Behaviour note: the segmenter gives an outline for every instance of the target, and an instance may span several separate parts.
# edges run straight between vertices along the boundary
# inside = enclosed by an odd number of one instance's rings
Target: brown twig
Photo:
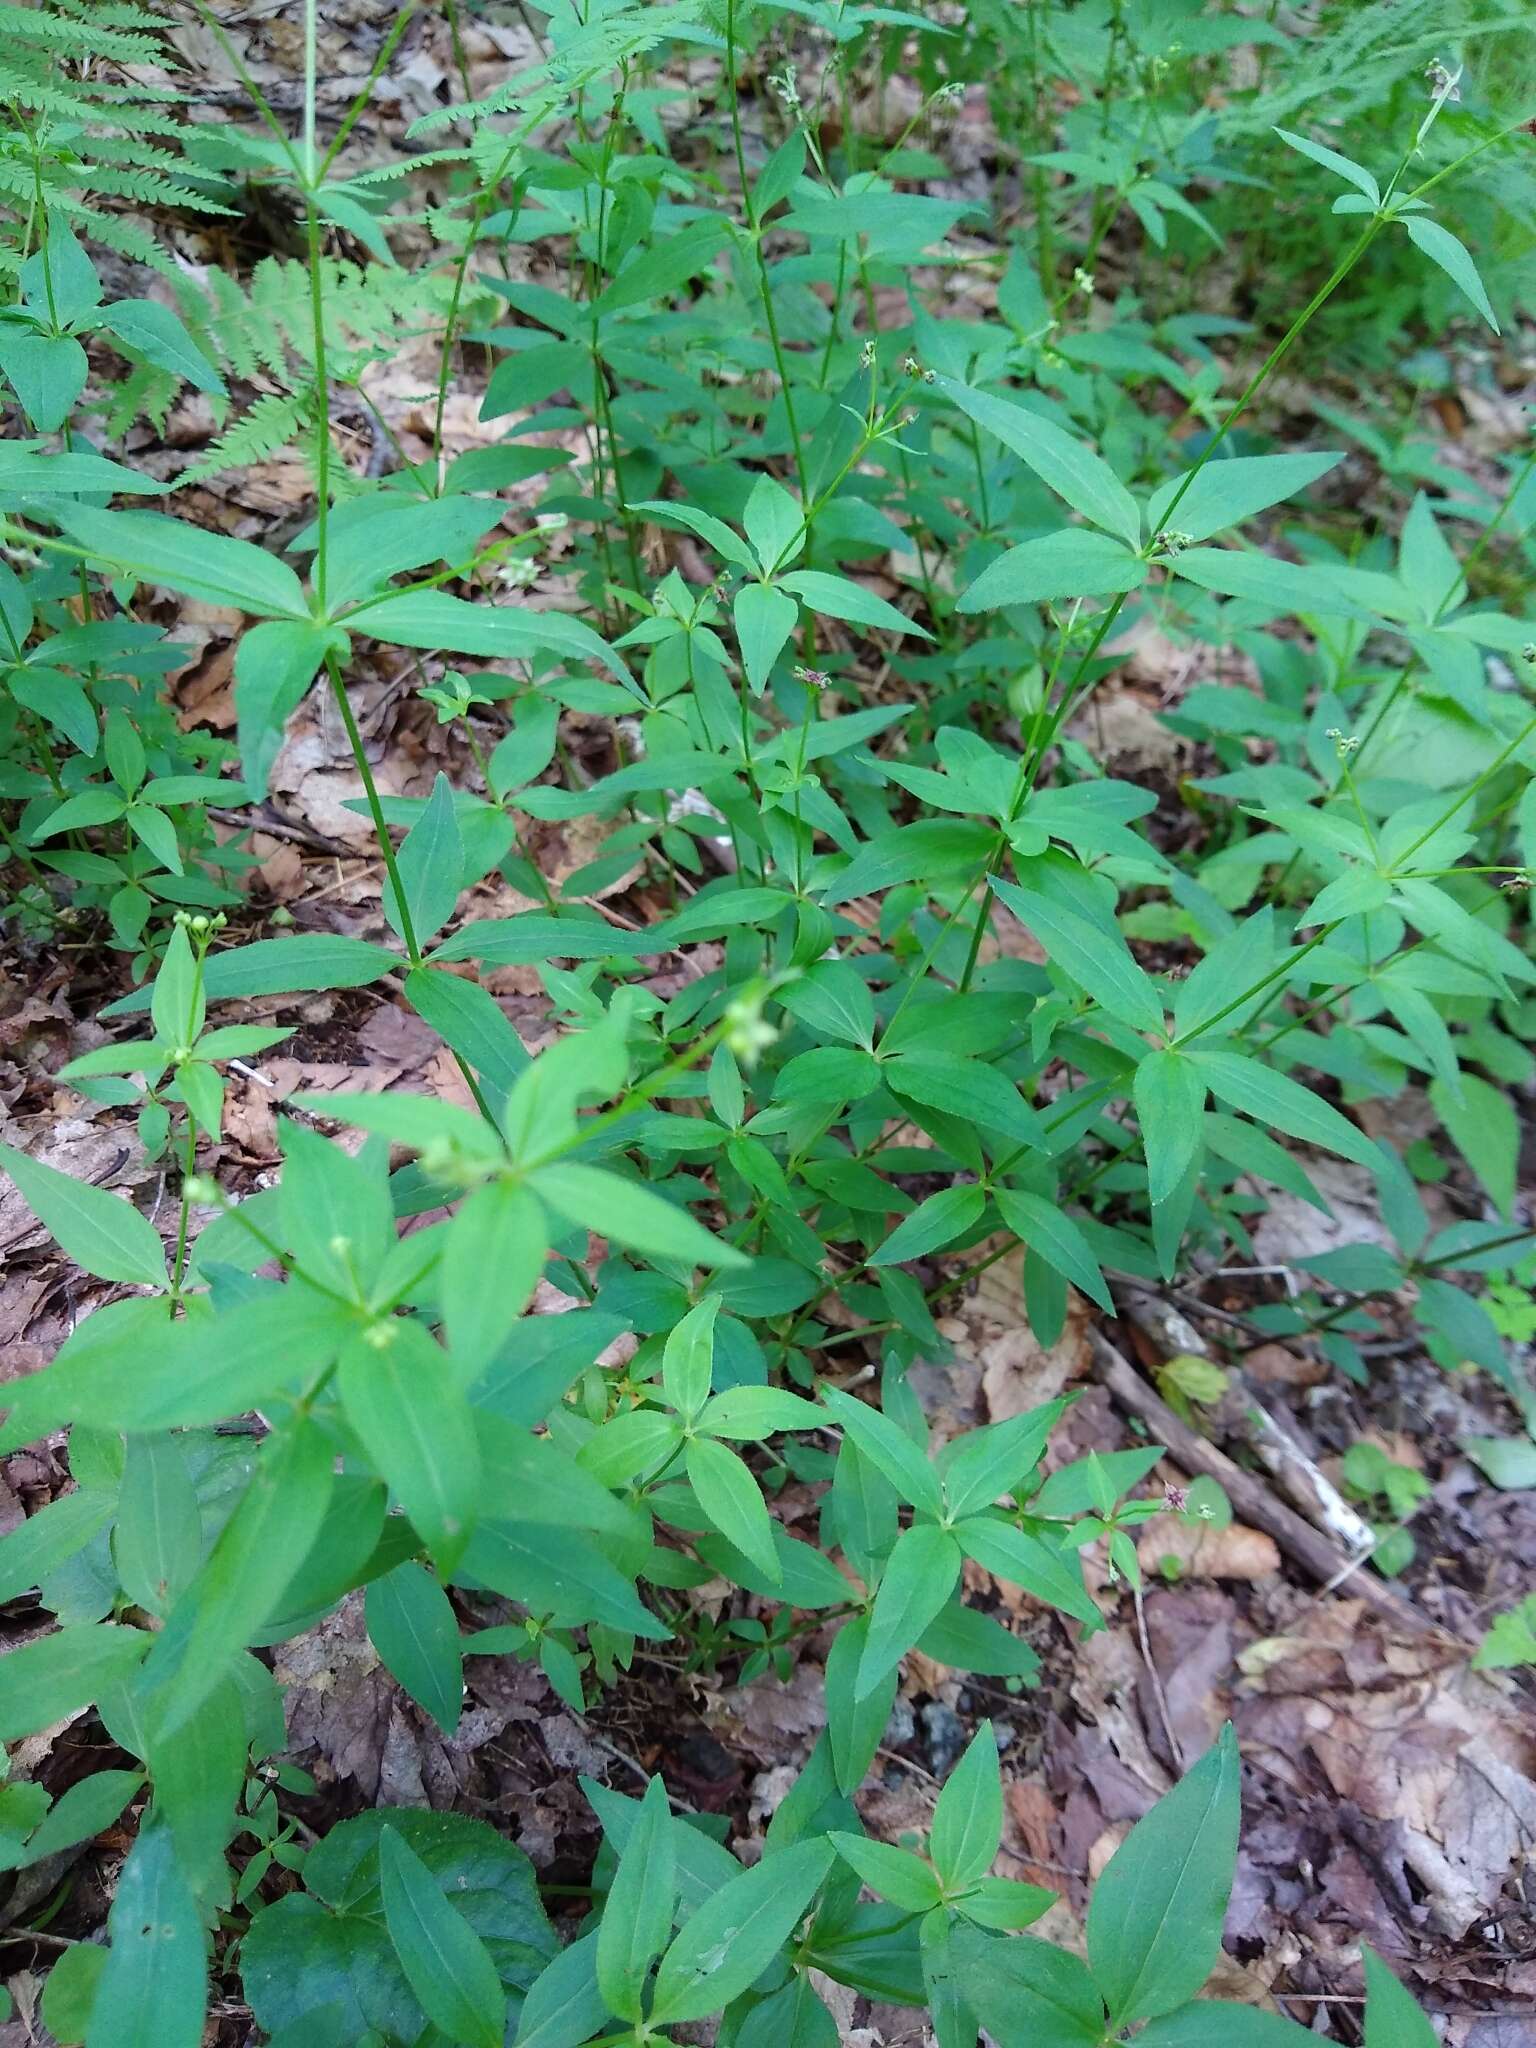
[[[1114,1346],[1096,1330],[1089,1331],[1097,1376],[1120,1406],[1141,1419],[1181,1469],[1213,1478],[1224,1489],[1240,1519],[1269,1533],[1284,1552],[1318,1585],[1326,1585],[1352,1563],[1326,1537],[1276,1497],[1268,1485],[1232,1462],[1225,1454],[1183,1423]],[[1465,1648],[1453,1634],[1421,1613],[1401,1591],[1361,1572],[1356,1575],[1355,1595],[1396,1627],[1414,1636],[1438,1635]]]
[[[1132,1582],[1132,1590],[1138,1637],[1142,1658],[1148,1675],[1172,1762],[1178,1771],[1183,1772],[1187,1765],[1183,1748],[1174,1728],[1165,1687],[1153,1656],[1146,1622],[1144,1602],[1140,1584]]]

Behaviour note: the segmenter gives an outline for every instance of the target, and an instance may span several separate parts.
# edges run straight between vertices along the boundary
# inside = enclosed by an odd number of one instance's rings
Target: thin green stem
[[[387,67],[415,9],[418,0],[404,0],[390,28],[381,43],[366,79],[354,98],[318,168],[317,182],[323,182],[361,115],[371,99],[372,89]]]
[[[762,227],[756,213],[746,162],[739,104],[736,33],[736,0],[726,0],[726,63],[732,137],[743,206],[752,247],[761,301],[779,382],[791,444],[792,456],[803,502],[809,502],[810,490],[787,364],[762,247]]]
[[[416,934],[378,790],[363,744],[337,657],[333,650],[326,649],[325,667],[334,700],[342,718],[350,750],[363,785],[370,816],[393,896],[400,934],[411,966],[421,965],[423,955]]]

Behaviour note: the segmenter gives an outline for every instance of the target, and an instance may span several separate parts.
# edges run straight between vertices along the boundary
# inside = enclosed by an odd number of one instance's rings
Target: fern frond
[[[32,113],[49,114],[64,122],[76,122],[82,114],[81,100],[77,94],[55,83],[48,77],[19,69],[13,61],[0,60],[0,99]]]
[[[175,179],[185,172],[185,158],[181,150],[162,147],[159,142],[145,140],[143,133],[99,135],[91,138],[88,146],[91,160],[99,164],[113,164],[161,171]],[[178,123],[168,121],[167,128],[172,135],[180,136],[183,131]]]
[[[173,261],[163,249],[153,233],[128,217],[94,208],[61,189],[53,188],[48,191],[49,211],[64,216],[82,237],[90,238],[124,256],[153,268],[170,278],[179,274]]]
[[[311,288],[308,266],[296,260],[267,257],[256,265],[247,292],[221,272],[211,274],[202,290],[184,281],[177,287],[181,309],[191,331],[230,373],[249,382],[265,374],[284,382],[292,362],[307,369],[314,361]],[[442,282],[429,276],[415,277],[382,265],[367,267],[327,258],[322,264],[321,289],[328,346],[340,354],[392,347],[442,299]]]
[[[363,187],[386,183],[422,170],[448,164],[470,161],[471,151],[463,148],[445,148],[419,153],[401,160],[356,173],[349,173],[347,179],[348,186]]]
[[[43,8],[29,9],[0,3],[0,34],[9,44],[18,41],[55,50],[72,59],[91,57],[124,63],[162,64],[167,53],[159,35],[144,29],[125,29],[104,22],[99,14],[72,16],[52,13]]]
[[[1294,58],[1277,84],[1228,116],[1228,131],[1258,132],[1274,125],[1292,124],[1305,109],[1315,106],[1331,123],[1345,123],[1386,100],[1430,60],[1463,43],[1475,46],[1486,38],[1532,27],[1528,6],[1489,5],[1473,0],[1344,0],[1325,9],[1313,34],[1296,37]]]
[[[159,431],[163,431],[171,406],[182,386],[179,378],[148,363],[134,364],[125,380],[109,391],[103,417],[109,439],[121,438],[137,421],[147,420]]]
[[[157,172],[97,164],[92,167],[90,189],[97,193],[130,200],[140,207],[165,207],[236,218],[233,210],[194,188],[177,182]]]
[[[199,483],[230,469],[268,461],[287,447],[311,416],[311,394],[307,391],[293,394],[266,394],[258,398],[246,412],[213,443],[200,460],[183,473],[177,484]]]
[[[51,0],[56,13],[75,19],[90,21],[104,27],[125,28],[163,36],[165,23],[154,10],[137,4],[137,0]]]

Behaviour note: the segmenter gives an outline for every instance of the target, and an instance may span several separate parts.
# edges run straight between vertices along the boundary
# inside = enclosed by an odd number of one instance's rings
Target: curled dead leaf
[[[1234,1523],[1223,1529],[1160,1518],[1148,1526],[1138,1545],[1138,1559],[1148,1575],[1257,1581],[1279,1571],[1281,1562],[1278,1546],[1267,1533]],[[1175,1563],[1171,1572],[1166,1564],[1171,1558]]]

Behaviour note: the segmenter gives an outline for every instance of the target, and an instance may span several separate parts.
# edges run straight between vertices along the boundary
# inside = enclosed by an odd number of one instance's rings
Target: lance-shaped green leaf
[[[1417,247],[1445,272],[1496,334],[1501,331],[1474,261],[1464,244],[1452,233],[1436,222],[1422,216],[1410,216],[1403,221],[1409,237]]]
[[[1290,453],[1253,457],[1216,456],[1197,471],[1190,471],[1158,488],[1147,504],[1147,525],[1154,534],[1170,524],[1189,542],[1203,541],[1300,492],[1343,461],[1341,453]]]
[[[1259,1124],[1338,1153],[1361,1164],[1374,1167],[1380,1157],[1376,1146],[1358,1128],[1311,1089],[1246,1055],[1196,1047],[1188,1055],[1215,1096],[1231,1107],[1253,1117]]]
[[[1036,1466],[1050,1431],[1064,1411],[1065,1403],[1059,1400],[1047,1403],[998,1423],[963,1432],[945,1446],[940,1459],[948,1511],[952,1517],[971,1515],[995,1501],[999,1495],[1020,1486]]]
[[[745,542],[724,522],[694,507],[677,502],[648,500],[631,503],[630,512],[654,519],[663,524],[681,525],[702,539],[726,561],[755,575],[758,566],[752,552]]]
[[[1049,1139],[1036,1111],[1022,1099],[1015,1084],[999,1071],[979,1060],[959,1058],[954,1053],[902,1052],[880,1062],[881,1077],[894,1094],[943,1111],[1041,1150],[1048,1149]]]
[[[835,1780],[839,1790],[850,1798],[859,1789],[882,1741],[894,1702],[900,1676],[894,1664],[883,1680],[861,1696],[855,1686],[868,1634],[868,1618],[860,1615],[844,1623],[834,1639],[825,1667],[825,1696],[828,1736]]]
[[[192,339],[181,320],[168,307],[152,299],[127,299],[104,305],[99,316],[102,325],[147,361],[192,385],[196,390],[215,395],[227,395],[227,388],[218,371]]]
[[[637,2022],[643,2013],[643,1993],[652,1965],[670,1938],[677,1896],[676,1859],[669,1801],[661,1778],[651,1777],[640,1805],[639,1815],[622,1852],[604,1907],[597,1937],[596,1976],[609,2012],[619,2018]]]
[[[609,2009],[599,1987],[596,1972],[597,1932],[580,1937],[551,1961],[529,1989],[518,2017],[516,2048],[576,2048],[600,2033]]]
[[[884,1565],[855,1682],[855,1696],[860,1698],[873,1691],[916,1643],[949,1599],[958,1580],[963,1559],[959,1544],[948,1531],[930,1523],[917,1523],[902,1532]]]
[[[142,1691],[160,1738],[167,1739],[197,1712],[222,1683],[238,1653],[259,1637],[324,1525],[333,1482],[334,1453],[330,1439],[306,1418],[297,1418],[264,1441],[251,1479],[200,1571],[172,1611],[143,1669]]]
[[[1101,1876],[1091,1898],[1087,1926],[1089,1964],[1109,2009],[1111,2030],[1170,2011],[1195,1995],[1216,1963],[1235,1861],[1239,1815],[1240,1766],[1235,1736],[1229,1723],[1214,1747],[1136,1824]]]
[[[653,2024],[674,2024],[703,2017],[724,2007],[756,1981],[800,1920],[823,1879],[834,1854],[830,1843],[820,1838],[767,1854],[758,1865],[729,1881],[690,1917],[663,1958],[654,1987],[651,2017]]]
[[[977,391],[948,376],[939,375],[936,386],[979,425],[1018,455],[1035,474],[1082,516],[1135,548],[1141,541],[1141,516],[1132,496],[1100,456],[1038,414],[988,393]]]
[[[383,897],[385,915],[392,928],[403,937],[408,922],[418,946],[425,944],[453,913],[464,880],[464,850],[452,788],[445,774],[438,772],[429,801],[399,847],[396,860],[404,906],[397,900],[392,880],[385,878]]]
[[[393,644],[522,661],[546,654],[581,661],[596,661],[627,685],[633,681],[622,659],[589,625],[565,612],[467,602],[440,590],[405,591],[365,602],[344,615],[347,628]]]
[[[271,767],[281,747],[287,720],[311,687],[329,651],[344,659],[350,645],[345,634],[334,628],[309,621],[267,620],[243,632],[236,651],[234,695],[242,778],[255,799],[266,796]]]
[[[51,1365],[15,1381],[6,1389],[10,1408],[0,1429],[0,1455],[31,1441],[77,1417],[74,1396],[78,1381],[130,1377],[146,1346],[163,1340],[170,1329],[170,1304],[165,1297],[135,1297],[108,1303],[83,1322],[65,1342]]]
[[[84,1548],[115,1513],[112,1492],[76,1489],[28,1517],[0,1538],[0,1601],[8,1602],[33,1589]]]
[[[996,833],[988,826],[961,820],[927,819],[886,832],[865,843],[827,891],[823,900],[828,907],[914,879],[935,882],[982,865],[996,847]]]
[[[573,1162],[543,1166],[530,1176],[527,1185],[540,1199],[573,1224],[584,1225],[625,1247],[653,1257],[675,1258],[712,1267],[745,1267],[751,1263],[747,1255],[710,1234],[684,1210],[637,1182],[608,1171]]]
[[[991,886],[1018,918],[1036,934],[1050,961],[1088,993],[1106,1012],[1140,1032],[1162,1032],[1163,1004],[1152,981],[1120,940],[1089,920],[1038,892],[995,878]]]
[[[56,433],[66,422],[84,387],[89,368],[85,350],[73,336],[52,336],[19,330],[7,324],[0,328],[0,370],[10,383],[34,432]]]
[[[878,1896],[908,1913],[923,1913],[941,1902],[940,1884],[934,1870],[925,1860],[906,1850],[844,1831],[833,1831],[828,1837],[841,1857]]]
[[[226,1878],[226,1850],[236,1825],[236,1808],[249,1766],[247,1716],[235,1671],[226,1674],[201,1710],[167,1737],[152,1729],[145,1751],[154,1789],[154,1812],[170,1828],[182,1874],[196,1891]]]
[[[986,1197],[976,1184],[960,1184],[936,1192],[911,1212],[867,1261],[873,1267],[894,1266],[944,1248],[978,1226],[986,1211]]]
[[[930,1833],[929,1852],[946,1889],[952,1892],[964,1889],[986,1875],[999,1850],[1002,1827],[1002,1788],[995,1737],[990,1720],[982,1722],[962,1757],[946,1781],[936,1804]]]
[[[761,582],[747,582],[737,591],[732,608],[737,638],[748,683],[754,694],[761,695],[767,686],[774,665],[796,627],[800,609],[794,598]]]
[[[379,1843],[379,1871],[385,1921],[392,1944],[408,1982],[429,2018],[453,2041],[475,2048],[501,2048],[506,2026],[507,1998],[488,1948],[441,1890],[437,1879],[396,1830],[385,1827]]]
[[[138,471],[83,450],[63,452],[43,451],[9,440],[0,451],[0,491],[8,495],[37,496],[95,494],[124,494],[157,495],[165,492],[169,486]]]
[[[391,1675],[436,1722],[450,1736],[459,1724],[463,1697],[462,1651],[456,1615],[440,1583],[421,1564],[409,1559],[370,1583],[365,1594],[365,1620],[369,1638]]]
[[[474,1534],[465,1556],[465,1573],[475,1581],[540,1612],[552,1614],[561,1626],[599,1621],[617,1630],[660,1640],[671,1632],[638,1600],[633,1583],[587,1537],[574,1530],[563,1531],[555,1544],[549,1524],[508,1521],[482,1524]]]
[[[161,1432],[129,1439],[112,1542],[114,1560],[124,1591],[151,1615],[164,1616],[201,1564],[203,1539],[200,1509],[180,1437],[174,1434]]]
[[[1103,2005],[1087,1966],[1078,1956],[1034,1936],[1022,1935],[1005,1941],[975,1928],[961,1926],[950,1938],[969,2003],[1000,2048],[1094,2048],[1101,2048],[1106,2038]]]
[[[271,1285],[215,1317],[204,1309],[156,1333],[153,1349],[145,1353],[143,1329],[130,1329],[122,1346],[104,1341],[61,1354],[51,1369],[27,1384],[26,1411],[29,1415],[56,1414],[136,1435],[213,1423],[242,1413],[328,1363],[356,1326],[344,1305],[296,1282],[280,1288]],[[140,1355],[133,1372],[123,1370],[137,1349]]]
[[[349,1422],[445,1573],[450,1573],[470,1535],[479,1499],[480,1457],[471,1411],[447,1357],[419,1323],[392,1317],[351,1342],[342,1355],[338,1382]]]
[[[1330,576],[1327,565],[1293,563],[1268,553],[1231,548],[1195,546],[1169,557],[1169,572],[1207,590],[1267,606],[1274,614],[1367,619],[1371,614]]]
[[[716,1324],[721,1303],[719,1294],[711,1294],[693,1308],[669,1331],[663,1351],[662,1384],[667,1401],[686,1421],[693,1422],[710,1396],[713,1368]]]
[[[262,616],[308,619],[308,609],[303,589],[293,570],[273,554],[253,544],[192,526],[189,522],[158,513],[102,511],[81,506],[59,514],[65,529],[94,559],[118,573],[165,586],[188,596]]]
[[[1331,148],[1277,125],[1274,131],[1288,146],[1352,184],[1370,203],[1373,208],[1380,205],[1381,195],[1377,180],[1368,170]]]
[[[440,1270],[441,1299],[449,1347],[454,1363],[466,1378],[490,1362],[512,1331],[532,1295],[548,1253],[544,1211],[523,1188],[498,1177],[483,1184],[468,1197],[450,1224]]]
[[[405,964],[399,955],[357,939],[320,933],[305,933],[258,941],[213,955],[204,965],[204,989],[209,1001],[362,986]],[[149,1008],[150,992],[146,987],[114,1002],[100,1013],[104,1018],[135,1013]]]
[[[1000,1578],[1007,1579],[1035,1597],[1097,1629],[1102,1619],[1083,1582],[1079,1559],[995,1516],[977,1515],[956,1524],[955,1535],[967,1555]]]
[[[27,1867],[92,1839],[109,1828],[144,1784],[143,1771],[104,1770],[93,1772],[63,1792],[28,1839],[20,1867]]]
[[[712,1525],[744,1554],[775,1587],[781,1582],[782,1569],[774,1541],[773,1523],[757,1483],[744,1461],[724,1444],[710,1437],[698,1436],[687,1441],[685,1467],[698,1504]]]
[[[805,570],[792,572],[778,578],[778,588],[795,593],[813,612],[870,628],[931,639],[933,635],[878,595],[848,578],[829,575],[820,571]]]
[[[150,1824],[142,1828],[119,1877],[107,1923],[110,1944],[91,2012],[86,2048],[197,2048],[203,2037],[206,1995],[206,1949],[200,1912],[181,1870],[169,1829]]]
[[[1450,1136],[1504,1217],[1511,1217],[1516,1192],[1520,1141],[1518,1120],[1508,1093],[1471,1073],[1461,1075],[1459,1091],[1438,1078],[1429,1085],[1430,1100]]]
[[[1155,1205],[1166,1201],[1179,1187],[1204,1143],[1203,1114],[1207,1086],[1197,1066],[1185,1053],[1157,1049],[1138,1062],[1132,1089],[1148,1168],[1148,1198]]]
[[[826,1418],[814,1403],[782,1389],[749,1385],[734,1386],[709,1400],[696,1424],[701,1433],[738,1440],[759,1441],[779,1431],[824,1428]]]
[[[107,1624],[72,1624],[19,1646],[0,1659],[0,1741],[11,1741],[32,1733],[93,1703],[107,1688],[127,1677],[149,1649],[150,1637],[138,1630]]]
[[[730,235],[727,220],[706,215],[668,236],[658,238],[637,253],[603,290],[594,307],[599,319],[630,307],[669,300],[682,284],[706,270]]]
[[[997,1189],[994,1195],[1006,1226],[1051,1267],[1112,1315],[1113,1304],[1098,1264],[1081,1229],[1055,1205],[1038,1195],[1022,1190]]]
[[[494,1105],[502,1101],[530,1064],[529,1054],[513,1024],[491,992],[473,981],[431,966],[411,969],[406,978],[405,994],[412,1008],[477,1072]]]
[[[957,601],[958,612],[972,614],[1024,603],[1051,602],[1131,591],[1147,581],[1148,564],[1134,552],[1107,534],[1085,529],[1068,529],[1008,549],[988,565]]]
[[[381,587],[395,574],[437,563],[452,569],[466,563],[475,551],[475,544],[497,521],[501,508],[496,502],[461,495],[414,501],[383,492],[345,502],[330,518],[327,535],[326,596],[331,611]],[[318,524],[312,524],[291,546],[299,552],[318,546]]]
[[[945,1511],[941,1478],[920,1447],[890,1417],[837,1388],[824,1385],[820,1397],[834,1420],[839,1422],[860,1453],[878,1469],[905,1501],[936,1518]]]
[[[622,1412],[604,1422],[582,1446],[577,1458],[580,1466],[605,1486],[621,1487],[641,1472],[659,1471],[683,1441],[682,1423],[673,1415],[651,1408]]]
[[[165,1255],[156,1229],[127,1200],[36,1161],[9,1145],[0,1144],[0,1161],[25,1200],[71,1260],[99,1279],[164,1288],[166,1281]]]

